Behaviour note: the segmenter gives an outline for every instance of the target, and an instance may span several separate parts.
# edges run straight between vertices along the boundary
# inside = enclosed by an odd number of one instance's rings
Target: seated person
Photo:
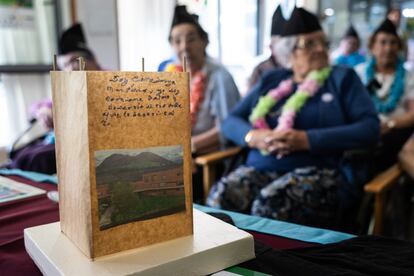
[[[55,143],[54,138],[52,112],[52,103],[50,99],[44,99],[32,105],[31,110],[32,122],[37,121],[48,131],[46,135],[31,142],[22,148],[15,151],[10,155],[11,159],[11,163],[6,168],[16,168],[28,171],[33,171],[48,174],[52,174],[56,173]]]
[[[412,135],[407,141],[404,145],[402,149],[399,154],[399,161],[403,170],[412,178],[410,179],[414,179],[414,135]]]
[[[176,6],[169,38],[169,42],[175,53],[176,58],[172,59],[170,63],[163,63],[161,67],[170,72],[179,71],[183,70],[182,60],[186,57],[188,70],[191,76],[190,85],[190,111],[192,126],[192,133],[191,144],[194,157],[195,156],[217,150],[224,145],[224,140],[220,135],[219,128],[223,119],[227,117],[232,107],[239,101],[240,97],[238,90],[232,77],[228,71],[221,65],[212,60],[206,53],[206,48],[209,42],[208,35],[202,28],[198,22],[196,16],[188,13],[185,6]],[[193,195],[194,201],[199,202],[202,198],[202,174],[194,166],[193,173],[193,184],[194,182]]]
[[[35,119],[42,122],[46,126],[49,131],[45,138],[34,141],[16,152],[11,158],[11,163],[7,165],[7,168],[15,168],[29,171],[33,171],[48,174],[56,174],[56,164],[53,127],[52,108],[52,104],[51,100],[47,99],[34,104],[32,115]],[[79,57],[85,58],[85,70],[100,70],[100,66],[95,59],[93,54],[86,46],[86,40],[82,28],[80,24],[76,24],[64,32],[61,37],[59,43],[59,54],[57,58],[58,69],[68,71],[75,70],[79,70]]]
[[[401,20],[401,10],[399,6],[397,5],[398,6],[391,7],[387,14],[387,18],[392,22],[397,29],[397,31],[400,26]]]
[[[86,46],[86,40],[81,24],[75,24],[67,30],[63,32],[59,42],[59,54],[57,58],[57,65],[59,70],[66,71],[74,71],[79,70],[79,62],[78,58],[83,57],[85,61],[85,70],[92,70],[97,71],[102,70],[91,50]]]
[[[383,235],[397,237],[400,239],[413,239],[414,229],[414,187],[413,183],[414,177],[414,134],[410,137],[403,146],[399,154],[399,163],[404,173],[398,179],[394,185],[387,192],[387,197],[385,203],[384,226]]]
[[[238,102],[240,98],[238,90],[230,73],[221,65],[213,61],[206,53],[206,48],[209,42],[208,35],[199,24],[195,16],[188,13],[185,6],[177,6],[175,12],[170,33],[169,40],[171,46],[175,52],[178,63],[170,63],[165,68],[166,71],[182,71],[182,61],[184,56],[186,57],[189,71],[191,75],[190,92],[190,109],[192,125],[192,141],[193,153],[200,154],[218,149],[220,145],[219,126],[222,120],[227,117],[231,108]]]
[[[344,36],[341,41],[342,53],[334,60],[334,64],[339,65],[345,65],[343,66],[353,67],[364,62],[365,62],[365,57],[359,52],[360,44],[360,39],[357,32],[352,25],[351,25],[346,32]]]
[[[262,77],[264,73],[270,70],[281,67],[286,67],[285,63],[284,65],[280,64],[278,58],[281,58],[278,53],[281,46],[278,43],[283,26],[286,21],[282,14],[281,6],[279,5],[275,11],[272,17],[271,34],[271,42],[269,46],[271,52],[271,56],[267,59],[259,64],[254,68],[252,73],[248,81],[248,89],[250,90],[258,81]]]
[[[249,95],[240,102],[223,123],[221,129],[224,136],[241,146],[248,147],[247,159],[244,164],[219,181],[212,187],[207,202],[209,206],[308,225],[331,228],[339,209],[354,204],[353,198],[359,190],[355,183],[348,182],[338,168],[344,151],[349,149],[364,148],[377,141],[379,134],[379,121],[374,107],[364,86],[351,68],[329,66],[326,37],[316,16],[301,8],[295,8],[281,35],[288,36],[296,40],[291,50],[290,59],[293,70],[279,69],[267,73]]]
[[[390,166],[397,161],[398,153],[404,143],[410,136],[414,129],[414,74],[404,69],[404,60],[398,55],[402,47],[402,43],[397,33],[396,27],[390,20],[386,19],[374,32],[369,41],[369,49],[372,54],[372,58],[364,64],[358,65],[355,69],[368,89],[381,121],[381,144],[379,156],[376,158],[378,170],[383,170]]]

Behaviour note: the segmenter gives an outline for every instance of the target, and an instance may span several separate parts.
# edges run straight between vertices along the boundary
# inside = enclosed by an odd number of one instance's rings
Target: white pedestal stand
[[[98,258],[93,261],[83,255],[67,237],[60,232],[60,222],[24,229],[25,246],[28,253],[44,275],[184,275],[207,275],[248,260],[254,258],[254,243],[253,238],[250,234],[202,212],[194,209],[194,235],[140,248],[134,249]]]

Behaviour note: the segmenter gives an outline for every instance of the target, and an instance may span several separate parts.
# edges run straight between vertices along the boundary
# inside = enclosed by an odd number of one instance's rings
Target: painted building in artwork
[[[171,165],[167,167],[148,170],[142,174],[142,178],[134,183],[132,183],[134,192],[137,193],[149,195],[174,195],[183,194],[184,190],[183,173],[183,167],[181,163],[176,165]],[[110,196],[109,185],[107,184],[102,184],[97,187],[98,198],[104,198]]]

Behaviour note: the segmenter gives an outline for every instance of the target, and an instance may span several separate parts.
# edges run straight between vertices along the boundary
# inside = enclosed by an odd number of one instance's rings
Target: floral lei
[[[316,93],[323,84],[330,74],[331,70],[331,67],[327,67],[320,70],[315,70],[310,72],[302,83],[298,87],[295,93],[287,100],[282,109],[282,112],[278,120],[277,130],[287,130],[293,128],[294,121],[296,116],[308,99],[315,95]],[[293,81],[290,77],[289,79],[282,81],[276,88],[272,89],[264,96],[260,97],[258,103],[253,110],[249,118],[249,120],[255,129],[270,129],[265,119],[265,116],[278,101],[292,93],[293,87]]]
[[[389,113],[394,111],[404,92],[404,86],[405,70],[403,66],[403,61],[399,57],[396,68],[395,77],[390,89],[390,92],[386,99],[382,99],[375,94],[377,93],[372,93],[371,98],[376,108],[379,113]],[[376,61],[373,57],[368,63],[366,70],[366,80],[368,84],[374,78]]]
[[[205,74],[199,71],[192,75],[191,83],[190,88],[190,111],[192,126],[196,125],[198,111],[199,111],[201,103],[203,102],[205,89],[206,78]],[[168,72],[183,72],[183,66],[171,63],[166,66],[165,71]]]

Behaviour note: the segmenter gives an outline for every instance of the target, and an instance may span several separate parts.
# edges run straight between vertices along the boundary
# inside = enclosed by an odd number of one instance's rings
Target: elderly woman
[[[381,151],[380,155],[377,159],[379,163],[379,169],[381,170],[396,162],[398,153],[404,143],[410,136],[414,129],[414,74],[405,70],[403,66],[404,62],[398,55],[402,48],[402,43],[397,33],[395,25],[387,18],[376,30],[369,41],[369,47],[372,57],[369,61],[356,67],[357,72],[368,89],[381,121]]]
[[[213,61],[206,53],[206,48],[209,42],[208,35],[202,28],[197,20],[197,16],[188,13],[185,6],[176,6],[169,38],[169,42],[175,53],[176,59],[164,62],[160,65],[159,70],[172,72],[183,70],[182,62],[184,57],[186,57],[188,69],[191,75],[190,88],[190,112],[192,124],[192,136],[191,143],[194,156],[218,150],[224,144],[224,140],[220,133],[219,128],[223,120],[228,116],[231,109],[239,101],[240,97],[238,90],[232,77],[228,71],[221,65]],[[193,175],[193,196],[195,201],[198,202],[203,198],[201,185],[202,181],[202,173],[194,166]]]
[[[215,184],[210,192],[207,202],[210,206],[309,225],[329,226],[337,213],[341,199],[349,202],[351,194],[355,192],[352,183],[347,183],[338,170],[338,166],[344,150],[366,147],[376,142],[379,132],[379,123],[375,110],[367,92],[356,74],[352,70],[341,67],[329,67],[326,38],[316,17],[302,8],[296,8],[285,25],[282,37],[292,45],[290,59],[292,70],[276,70],[268,73],[247,97],[239,103],[223,123],[222,130],[224,136],[241,146],[247,146],[249,150],[245,164],[235,170]]]
[[[191,75],[190,92],[190,109],[192,124],[192,142],[193,152],[199,154],[219,149],[220,143],[219,126],[223,119],[227,117],[231,108],[239,101],[240,97],[238,90],[230,73],[221,65],[213,61],[206,53],[206,48],[209,42],[208,35],[202,28],[198,22],[196,16],[188,13],[185,6],[177,6],[175,10],[172,26],[170,31],[169,42],[175,53],[177,61],[168,62],[159,67],[161,70],[170,71],[182,71],[182,65],[183,57],[186,57],[189,71]]]

